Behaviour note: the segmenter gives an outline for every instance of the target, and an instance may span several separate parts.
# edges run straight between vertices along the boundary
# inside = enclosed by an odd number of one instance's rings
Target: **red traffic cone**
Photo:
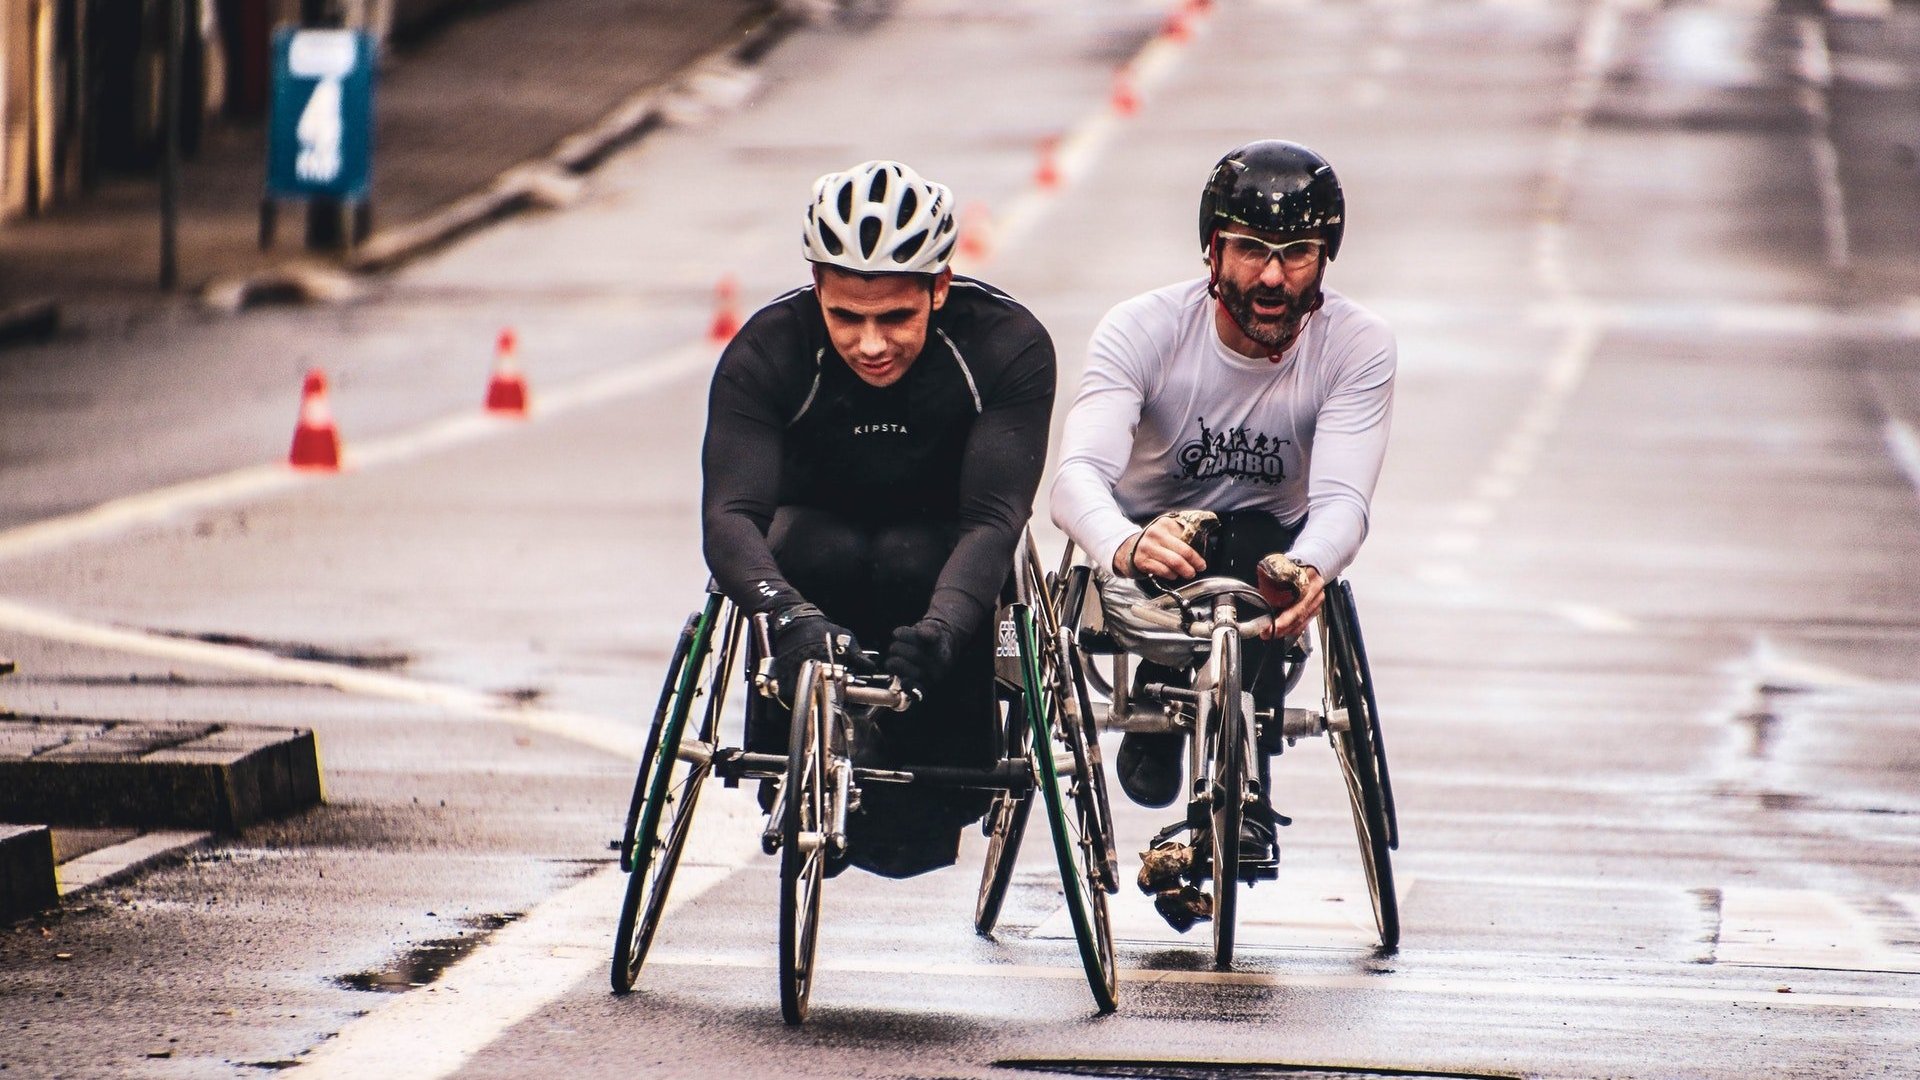
[[[1050,190],[1058,187],[1061,179],[1055,159],[1055,153],[1059,140],[1059,136],[1050,136],[1041,140],[1039,144],[1040,159],[1034,178],[1035,182],[1040,188]]]
[[[976,262],[986,259],[991,254],[991,215],[984,203],[974,202],[966,205],[961,212],[960,231],[958,250],[963,257]]]
[[[292,442],[288,461],[291,467],[321,471],[337,471],[340,466],[340,451],[339,436],[326,399],[326,377],[319,368],[308,371],[303,389],[299,418]]]
[[[1187,42],[1191,36],[1191,32],[1188,21],[1188,13],[1186,9],[1181,9],[1169,14],[1162,27],[1162,35],[1172,41],[1177,42]]]
[[[1202,15],[1210,11],[1212,7],[1212,0],[1188,0],[1187,7],[1188,12],[1194,15]]]
[[[1111,101],[1111,105],[1116,114],[1123,116],[1130,116],[1137,112],[1139,107],[1139,100],[1134,90],[1131,75],[1127,68],[1123,67],[1115,74]]]
[[[498,338],[495,361],[487,392],[485,404],[486,410],[493,413],[524,417],[528,411],[528,397],[525,379],[516,362],[517,338],[513,329],[502,329]]]
[[[715,314],[707,336],[712,343],[720,344],[729,341],[741,327],[736,308],[737,283],[731,274],[721,278],[715,288]]]

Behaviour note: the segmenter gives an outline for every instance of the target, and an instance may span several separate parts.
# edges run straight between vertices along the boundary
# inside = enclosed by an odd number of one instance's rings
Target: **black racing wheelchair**
[[[710,582],[703,606],[687,618],[667,670],[619,845],[621,868],[630,875],[617,926],[610,976],[615,993],[631,992],[666,909],[667,898],[706,781],[714,776],[730,787],[748,778],[780,781],[762,841],[763,851],[780,859],[779,978],[782,1015],[796,1025],[807,1016],[828,861],[848,851],[847,818],[865,787],[883,784],[927,785],[991,792],[992,802],[982,824],[989,841],[975,912],[976,932],[991,934],[1007,893],[1037,789],[1043,805],[1082,966],[1100,1012],[1117,1006],[1116,970],[1106,897],[1117,890],[1117,860],[1098,744],[1072,634],[1061,620],[1030,535],[1024,535],[996,620],[996,693],[1003,752],[990,769],[905,765],[879,769],[854,764],[858,710],[905,709],[909,700],[890,676],[856,676],[843,666],[813,660],[804,666],[794,689],[790,740],[785,755],[756,753],[722,742],[729,692],[737,682],[762,695],[774,692],[764,617],[748,618]]]

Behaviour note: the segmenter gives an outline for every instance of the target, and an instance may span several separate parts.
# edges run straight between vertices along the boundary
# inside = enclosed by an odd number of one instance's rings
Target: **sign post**
[[[267,182],[261,220],[261,247],[270,247],[273,241],[277,200],[282,198],[364,205],[370,194],[374,115],[373,106],[375,51],[373,36],[363,29],[302,29],[283,27],[274,34],[272,91],[269,121]]]

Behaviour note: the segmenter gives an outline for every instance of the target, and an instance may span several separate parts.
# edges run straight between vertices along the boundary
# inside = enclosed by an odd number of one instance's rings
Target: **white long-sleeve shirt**
[[[1367,533],[1369,505],[1387,444],[1397,350],[1392,331],[1380,318],[1331,289],[1279,362],[1241,356],[1220,341],[1204,278],[1144,293],[1111,309],[1094,333],[1084,378],[1066,419],[1060,466],[1050,494],[1052,518],[1100,566],[1109,566],[1120,544],[1157,513],[1177,509],[1262,510],[1289,524],[1308,519],[1288,554],[1332,579],[1350,565]]]

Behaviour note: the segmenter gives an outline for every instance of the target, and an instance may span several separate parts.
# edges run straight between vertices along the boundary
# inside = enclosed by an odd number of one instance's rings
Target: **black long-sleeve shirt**
[[[833,349],[813,287],[797,289],[755,313],[725,349],[713,379],[703,457],[704,556],[723,590],[747,612],[774,610],[804,599],[780,572],[766,538],[774,513],[782,505],[816,506],[858,521],[934,520],[955,523],[959,539],[940,574],[927,612],[965,640],[988,620],[1009,570],[1044,467],[1056,373],[1054,347],[1044,328],[1024,307],[988,285],[956,276],[944,305],[933,313],[926,344],[903,378],[884,389],[864,383]]]

